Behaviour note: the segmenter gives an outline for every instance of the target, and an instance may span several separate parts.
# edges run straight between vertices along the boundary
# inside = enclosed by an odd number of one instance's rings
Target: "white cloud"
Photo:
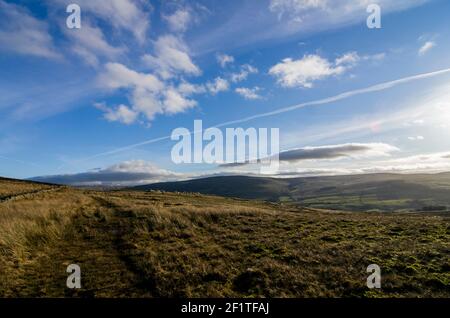
[[[147,32],[150,26],[150,20],[149,15],[151,10],[151,6],[148,2],[141,0],[113,0],[103,1],[81,0],[75,1],[82,9],[82,14],[90,13],[93,17],[102,19],[105,22],[113,26],[117,30],[124,30],[133,34],[136,39],[141,43],[145,42]],[[74,1],[64,0],[48,0],[51,2],[55,2],[64,7],[65,8],[69,3],[73,3]]]
[[[360,57],[357,52],[349,52],[336,59],[335,64],[339,66],[340,65],[353,65],[359,62],[360,61]]]
[[[418,52],[419,56],[423,56],[432,49],[436,46],[436,43],[432,41],[427,41],[427,42],[423,44],[423,45],[419,50]]]
[[[360,56],[357,52],[353,51],[354,52],[348,52],[336,58],[334,62],[315,54],[305,55],[302,59],[295,60],[291,58],[287,58],[274,66],[269,71],[270,74],[276,77],[279,84],[285,87],[295,87],[312,88],[314,82],[320,80],[333,76],[341,75],[350,69],[354,67],[361,61],[379,61],[386,57],[384,53]]]
[[[157,92],[161,91],[164,87],[164,83],[159,80],[158,78],[151,74],[140,73],[132,70],[121,64],[117,63],[107,63],[105,66],[105,72],[101,74],[98,80],[99,84],[103,87],[112,89],[127,88],[141,88],[146,90],[150,92]]]
[[[286,11],[290,11],[294,10],[296,12],[301,12],[305,10],[321,8],[322,9],[326,8],[328,1],[326,0],[271,0],[269,8],[272,11],[281,13],[285,13]]]
[[[105,65],[105,71],[99,75],[97,81],[100,87],[106,88],[112,90],[125,89],[130,92],[129,99],[131,107],[122,105],[114,110],[102,108],[106,112],[105,117],[109,120],[114,120],[123,122],[129,124],[133,122],[137,119],[140,113],[149,121],[153,120],[156,114],[162,113],[173,114],[183,112],[197,105],[195,101],[188,98],[192,94],[200,92],[200,89],[187,83],[182,83],[177,89],[160,80],[155,76],[151,74],[140,73],[130,69],[123,65],[118,63],[109,63]]]
[[[361,61],[380,61],[386,58],[386,53],[379,53],[371,55],[363,55],[361,56],[355,51],[351,52],[349,52],[344,54],[336,59],[335,61],[335,65],[342,65],[348,68],[355,66]]]
[[[158,38],[154,43],[154,55],[143,55],[142,60],[152,71],[148,73],[137,72],[119,63],[107,63],[104,70],[98,77],[98,82],[101,87],[113,90],[126,90],[130,106],[121,105],[115,108],[102,109],[105,113],[105,119],[119,121],[127,124],[131,123],[142,117],[151,122],[157,114],[174,114],[183,112],[196,106],[197,102],[189,97],[195,94],[205,93],[207,90],[204,86],[192,84],[184,80],[183,75],[200,75],[200,70],[192,61],[189,55],[187,47],[181,38],[171,35],[166,35]],[[209,91],[218,92],[224,90],[222,81],[217,81],[215,87],[211,86]]]
[[[190,10],[186,8],[182,8],[184,9],[179,9],[172,14],[170,15],[163,15],[163,19],[166,20],[171,30],[175,32],[184,32],[186,31],[193,20],[192,14]]]
[[[201,72],[199,68],[194,64],[189,55],[187,46],[181,39],[171,35],[166,35],[158,38],[154,46],[155,54],[153,55],[148,54],[143,56],[143,60],[146,65],[154,70],[164,79],[169,79],[179,74],[196,75],[200,75]]]
[[[258,94],[258,93],[261,89],[258,87],[250,88],[246,88],[240,87],[242,88],[237,88],[236,87],[235,92],[242,96],[246,99],[251,100],[261,99],[263,97]]]
[[[27,9],[17,5],[0,0],[0,50],[5,51],[9,51],[21,54],[31,55],[48,58],[61,58],[53,44],[53,40],[48,31],[48,26],[46,22],[39,20],[32,16]]]
[[[242,65],[239,72],[231,74],[231,81],[235,83],[243,81],[247,79],[250,74],[254,74],[258,73],[258,69],[257,68],[253,66],[248,64],[243,64],[245,65]]]
[[[309,88],[313,87],[313,82],[319,80],[332,76],[341,74],[345,72],[347,66],[341,65],[347,58],[339,60],[340,65],[335,65],[327,60],[317,55],[305,55],[302,59],[294,60],[291,58],[286,58],[280,63],[272,67],[269,71],[269,73],[277,78],[278,83],[285,87],[300,87]]]
[[[344,174],[361,173],[365,169],[369,169],[379,162],[384,161],[400,151],[397,147],[384,143],[348,143],[332,145],[295,148],[283,151],[279,155],[280,168],[276,176],[293,177],[303,175],[325,175]],[[260,161],[257,163],[229,164],[221,165],[220,167],[242,174],[255,173],[259,173]]]
[[[103,171],[124,172],[131,172],[152,173],[156,172],[159,174],[165,174],[163,175],[174,174],[166,170],[158,168],[153,164],[149,162],[142,160],[130,160],[132,161],[127,161],[116,164],[110,167],[103,170]]]
[[[391,153],[399,151],[398,147],[383,143],[351,143],[347,144],[343,144],[314,147],[307,147],[285,151],[281,152],[279,157],[281,161],[291,161],[314,160],[326,160],[343,158],[348,157],[356,158],[379,157],[391,156]]]
[[[201,94],[206,92],[206,88],[202,85],[199,85],[193,84],[183,81],[178,87],[178,91],[182,94],[186,96],[189,96],[193,94]]]
[[[450,171],[450,152],[443,152],[441,153],[421,154],[417,155],[383,160],[356,162],[338,165],[334,162],[333,166],[327,165],[318,165],[306,167],[301,167],[297,165],[290,165],[286,164],[281,166],[281,174],[289,175],[291,177],[295,176],[310,175],[344,175],[357,174],[380,173],[432,173]]]
[[[229,90],[229,83],[227,80],[220,77],[218,77],[212,82],[210,82],[206,84],[207,89],[208,89],[211,94],[215,95],[220,92],[227,91]]]
[[[187,110],[196,106],[197,102],[193,100],[185,98],[180,92],[173,88],[168,88],[164,93],[163,104],[165,112],[169,114],[174,114],[183,112]]]
[[[141,184],[145,184],[157,182],[174,180],[179,179],[182,175],[160,168],[149,162],[142,160],[130,160],[102,169],[97,169],[82,173],[61,175],[45,176],[33,178],[33,180],[44,182],[49,182],[59,184],[63,184],[79,186],[90,186],[94,185],[113,186],[131,186]]]
[[[234,57],[226,54],[218,54],[217,53],[216,58],[218,62],[222,68],[225,68],[227,64],[235,62],[234,61]]]
[[[96,103],[95,106],[96,107],[101,110],[104,111],[104,118],[105,118],[109,121],[117,121],[125,124],[129,124],[133,123],[137,119],[138,113],[132,110],[127,106],[122,104],[123,105],[120,105],[115,109],[108,108],[104,103]]]
[[[392,153],[400,151],[397,147],[384,143],[348,143],[346,144],[342,144],[322,146],[311,147],[295,148],[283,151],[278,154],[278,158],[281,163],[289,164],[293,163],[293,164],[305,161],[315,161],[313,162],[346,159],[355,159],[372,158],[389,157]],[[251,163],[241,163],[239,164],[226,164],[221,166],[228,167],[233,167],[231,168],[248,165]],[[256,158],[262,160],[267,158]]]
[[[72,51],[83,58],[87,63],[93,66],[98,66],[99,62],[99,57],[104,57],[111,61],[112,61],[124,53],[126,49],[122,47],[117,48],[112,46],[107,42],[101,29],[97,27],[92,26],[85,22],[81,29],[73,29],[73,30],[65,28],[64,31],[69,40],[72,45]]]

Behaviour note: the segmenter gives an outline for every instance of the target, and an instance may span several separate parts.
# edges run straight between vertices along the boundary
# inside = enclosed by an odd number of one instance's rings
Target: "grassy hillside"
[[[12,198],[16,198],[21,195],[29,195],[38,192],[50,190],[59,187],[59,186],[49,184],[32,182],[13,179],[1,178],[0,176],[0,201],[6,201]]]
[[[134,187],[133,189],[142,191],[149,190],[159,190],[171,192],[191,192],[229,197],[248,199],[256,199],[272,201],[277,201],[279,197],[286,196],[290,194],[290,181],[286,179],[265,178],[240,176],[223,176],[219,177],[214,177],[175,182],[168,182],[145,185]]]
[[[450,206],[450,173],[410,175],[384,174],[339,176],[281,179],[237,176],[223,177],[216,177],[178,182],[161,183],[137,187],[134,189],[143,190],[186,191],[249,199],[257,199],[278,202],[294,202],[308,207],[338,210],[359,211],[394,211],[447,210]]]
[[[275,204],[190,194],[126,191],[105,192],[0,180],[0,297],[248,297],[253,296],[276,297],[414,297],[419,296],[450,297],[450,224],[448,214],[392,214],[332,212],[298,208],[287,204]],[[382,290],[372,291],[366,287],[366,267],[374,262],[382,268]],[[72,263],[80,265],[82,272],[82,290],[66,289],[66,267]]]

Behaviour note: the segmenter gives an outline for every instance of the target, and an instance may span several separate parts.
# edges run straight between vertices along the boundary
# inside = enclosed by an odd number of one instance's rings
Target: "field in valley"
[[[332,176],[289,178],[279,178],[236,176],[223,176],[189,180],[185,181],[160,183],[137,186],[138,190],[194,191],[200,193],[248,199],[268,200],[274,202],[289,202],[312,208],[361,212],[375,211],[386,212],[431,211],[450,211],[450,172],[433,174],[375,174]]]
[[[105,192],[0,179],[0,297],[450,297],[450,219],[448,213],[382,213],[340,212],[300,207],[290,203],[269,203],[187,193],[124,191]],[[382,290],[369,290],[366,285],[367,265],[377,263],[382,269]],[[66,288],[66,269],[69,264],[78,264],[81,268],[82,289],[73,290]]]

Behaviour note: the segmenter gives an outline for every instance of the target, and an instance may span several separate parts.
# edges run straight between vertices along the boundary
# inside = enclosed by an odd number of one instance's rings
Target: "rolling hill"
[[[290,202],[300,204],[304,206],[339,210],[360,211],[439,210],[446,210],[450,205],[450,173],[442,173],[438,174],[375,174],[281,179],[258,177],[232,176],[215,177],[178,182],[159,183],[135,187],[134,190],[156,190],[184,192],[194,192],[240,198],[265,200],[275,202]]]

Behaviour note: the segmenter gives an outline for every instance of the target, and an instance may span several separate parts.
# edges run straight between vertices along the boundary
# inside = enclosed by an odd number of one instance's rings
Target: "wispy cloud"
[[[295,34],[300,35],[310,35],[330,29],[336,30],[342,27],[362,22],[367,18],[366,7],[374,1],[356,0],[325,1],[321,0],[273,0],[269,1],[250,1],[243,3],[231,16],[201,35],[193,39],[191,43],[193,48],[198,52],[208,52],[252,45],[258,43],[286,38]],[[413,7],[423,5],[431,0],[378,0],[377,2],[383,9],[383,16],[393,12],[398,12]]]
[[[262,99],[262,97],[259,93],[261,90],[261,88],[259,87],[248,88],[244,87],[240,87],[235,89],[235,92],[243,97],[248,100],[253,100]]]
[[[223,126],[246,122],[260,118],[268,117],[288,112],[307,107],[323,105],[342,100],[359,95],[383,91],[403,84],[434,77],[450,73],[450,68],[448,68],[428,73],[424,73],[395,80],[382,83],[365,88],[348,91],[331,97],[303,103],[283,108],[269,112],[258,114],[241,119],[227,122],[218,126]]]
[[[399,151],[398,147],[383,143],[349,143],[343,144],[322,146],[297,148],[283,151],[278,154],[278,159],[282,162],[297,163],[303,161],[308,161],[333,160],[345,158],[357,158],[384,157],[389,156],[393,153]],[[221,165],[225,167],[230,166],[228,167],[242,166],[251,163],[246,161],[245,163],[227,164]],[[255,158],[252,160],[263,160],[267,158]]]
[[[120,122],[126,124],[131,124],[135,122],[138,117],[139,113],[131,109],[127,106],[122,104],[118,106],[114,109],[107,107],[105,103],[95,103],[94,106],[98,109],[104,112],[104,118],[108,120],[113,122],[115,121]]]
[[[303,58],[296,60],[289,58],[284,59],[279,63],[273,66],[269,71],[270,74],[276,77],[279,84],[285,87],[295,87],[312,88],[314,82],[328,77],[342,74],[355,65],[360,59],[360,58],[356,52],[349,52],[338,58],[333,62],[328,61],[328,60],[318,55],[305,55]]]
[[[142,61],[150,68],[156,70],[159,75],[164,79],[171,78],[180,74],[193,75],[200,75],[201,72],[198,66],[194,64],[189,54],[189,51],[187,46],[182,39],[173,35],[164,35],[157,39],[154,45],[155,54],[153,55],[147,54],[143,56]]]
[[[449,68],[436,71],[410,76],[360,89],[348,91],[331,97],[298,104],[286,107],[280,108],[277,110],[258,114],[243,118],[222,123],[215,125],[218,128],[251,121],[260,118],[269,117],[307,107],[314,106],[319,106],[346,99],[356,96],[371,93],[383,91],[400,85],[420,80],[431,78],[450,73],[450,68]],[[118,148],[113,150],[93,155],[77,161],[84,161],[104,156],[108,156],[158,142],[170,139],[171,135],[167,135]]]
[[[219,77],[217,77],[214,81],[207,83],[206,86],[211,94],[215,95],[219,93],[220,92],[228,91],[230,86],[228,81],[226,79]]]
[[[188,8],[181,8],[176,10],[176,11],[169,15],[163,15],[163,19],[167,22],[171,30],[175,32],[185,32],[193,21],[192,11]]]
[[[0,0],[0,50],[5,51],[9,51],[22,54],[54,59],[60,59],[62,57],[54,45],[52,37],[49,32],[47,23],[34,17],[26,8]]]
[[[221,67],[224,68],[229,64],[233,63],[234,61],[234,57],[230,55],[224,54],[218,54],[217,53],[216,58]]]
[[[76,2],[82,9],[84,15],[91,15],[91,17],[99,18],[105,23],[110,25],[117,31],[122,32],[124,31],[133,35],[136,40],[141,44],[145,43],[147,37],[147,33],[150,27],[150,13],[152,9],[150,2],[138,0],[112,0],[104,1],[78,0]],[[51,3],[56,3],[62,7],[66,7],[69,4],[74,2],[70,0],[47,0]]]
[[[342,0],[338,1],[326,0],[271,0],[269,6],[269,10],[277,15],[278,19],[286,24],[286,28],[292,32],[302,29],[311,29],[312,27],[325,28],[352,23],[367,18],[366,11],[369,4],[373,3],[373,1],[361,0]],[[385,0],[378,0],[376,3],[383,8],[383,13],[387,13],[401,10],[426,3],[426,0],[399,0],[395,1]]]
[[[71,46],[71,50],[76,54],[83,58],[88,64],[95,67],[99,66],[99,58],[102,57],[106,58],[110,62],[114,61],[119,57],[125,53],[127,49],[124,47],[115,47],[108,43],[102,30],[98,27],[90,25],[88,22],[84,22],[81,29],[71,29],[65,28],[64,31],[68,40],[69,40]]]
[[[127,161],[102,169],[74,174],[56,175],[35,177],[30,179],[35,181],[78,186],[91,186],[95,185],[100,186],[130,186],[139,184],[152,183],[162,181],[174,180],[181,177],[181,175],[175,173],[164,169],[159,168],[152,163],[141,160],[137,160],[133,161]]]
[[[427,41],[427,42],[423,44],[420,48],[418,52],[419,56],[423,56],[436,46],[436,43],[432,41]]]
[[[231,76],[230,77],[232,82],[237,83],[246,80],[250,74],[256,74],[260,71],[255,67],[254,66],[247,64],[245,64],[240,67],[240,71],[236,73],[231,74]]]
[[[279,154],[279,159],[282,161],[289,161],[316,160],[325,160],[349,157],[367,157],[388,156],[393,152],[399,151],[398,147],[383,143],[352,143],[348,144],[343,144],[315,147],[307,147],[285,151]]]

